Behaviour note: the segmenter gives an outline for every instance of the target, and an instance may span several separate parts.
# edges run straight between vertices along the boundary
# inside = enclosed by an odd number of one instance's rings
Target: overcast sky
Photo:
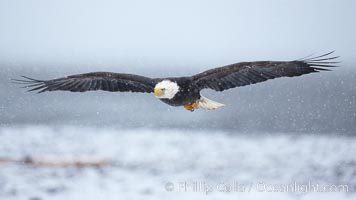
[[[140,1],[134,0],[128,1],[52,0],[0,0],[0,63],[18,66],[35,64],[41,67],[60,66],[66,67],[81,66],[98,69],[111,68],[119,69],[123,66],[137,68],[166,68],[195,67],[199,70],[239,61],[272,59],[277,60],[300,58],[311,53],[323,53],[334,49],[346,60],[356,57],[356,30],[355,26],[356,12],[356,1],[348,0],[319,0],[285,1],[281,0],[263,1],[238,1],[234,0],[210,1],[205,0],[197,1]]]
[[[331,132],[354,133],[355,110],[356,100],[355,90],[356,26],[356,0],[320,1],[264,1],[132,1],[122,2],[118,1],[30,0],[0,0],[0,97],[0,123],[30,123],[124,125],[131,127],[150,126],[154,127],[167,126],[173,127],[188,123],[193,127],[219,128],[223,129],[304,132]],[[181,108],[173,108],[163,104],[150,95],[100,92],[80,94],[54,92],[38,95],[34,93],[27,93],[9,80],[23,75],[41,79],[49,79],[66,75],[96,71],[106,71],[134,73],[155,77],[190,75],[214,67],[242,61],[267,60],[286,60],[297,59],[313,53],[319,55],[335,49],[335,55],[341,55],[342,66],[329,73],[314,74],[292,79],[280,79],[220,93],[209,91],[203,91],[203,95],[229,106],[216,112],[196,112],[189,115]],[[159,120],[154,120],[163,113],[169,117]],[[126,113],[118,118],[119,113]]]

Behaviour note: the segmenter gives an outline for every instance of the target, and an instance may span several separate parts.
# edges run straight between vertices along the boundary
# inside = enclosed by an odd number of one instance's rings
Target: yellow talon
[[[184,106],[185,109],[191,111],[192,113],[195,109],[199,108],[199,106],[198,102],[193,102],[193,103],[185,105]]]

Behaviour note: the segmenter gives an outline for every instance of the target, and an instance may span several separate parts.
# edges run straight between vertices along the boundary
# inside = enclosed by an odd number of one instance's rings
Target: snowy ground
[[[317,199],[355,199],[356,173],[356,137],[326,135],[258,134],[253,135],[216,132],[169,130],[122,130],[103,128],[67,127],[28,126],[24,127],[0,127],[0,158],[19,160],[27,156],[40,160],[106,160],[112,162],[112,165],[99,168],[91,167],[38,167],[15,163],[0,163],[0,199],[29,199],[33,200],[48,199],[107,199],[223,199]],[[317,185],[329,191],[310,191]],[[273,189],[280,190],[284,185],[289,191],[269,191]],[[348,191],[340,191],[346,184]]]

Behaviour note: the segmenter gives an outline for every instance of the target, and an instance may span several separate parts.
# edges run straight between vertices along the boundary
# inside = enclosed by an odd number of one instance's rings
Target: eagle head
[[[177,83],[169,80],[164,80],[158,83],[157,83],[154,89],[154,94],[157,98],[166,99],[171,99],[178,93],[179,89],[179,87]]]

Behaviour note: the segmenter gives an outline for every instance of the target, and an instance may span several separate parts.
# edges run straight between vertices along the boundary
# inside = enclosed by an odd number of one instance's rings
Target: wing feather
[[[340,57],[335,56],[331,57],[326,57],[334,52],[329,52],[329,53],[319,56],[302,60],[286,61],[269,61],[245,62],[237,63],[209,70],[206,71],[193,76],[193,84],[200,89],[209,88],[218,91],[222,91],[228,89],[257,83],[280,77],[287,77],[300,76],[304,74],[312,73],[322,71],[331,71],[325,68],[334,67],[337,62],[331,61]]]
[[[116,73],[104,72],[94,72],[92,73],[80,74],[49,80],[39,80],[23,76],[21,76],[25,79],[12,79],[17,83],[24,84],[26,88],[30,89],[27,91],[38,91],[39,93],[49,91],[59,91],[57,90],[76,92],[83,92],[96,90],[100,90],[114,92],[118,91],[121,92],[143,92],[148,93],[152,92],[157,79],[152,79],[147,77],[131,74]]]

